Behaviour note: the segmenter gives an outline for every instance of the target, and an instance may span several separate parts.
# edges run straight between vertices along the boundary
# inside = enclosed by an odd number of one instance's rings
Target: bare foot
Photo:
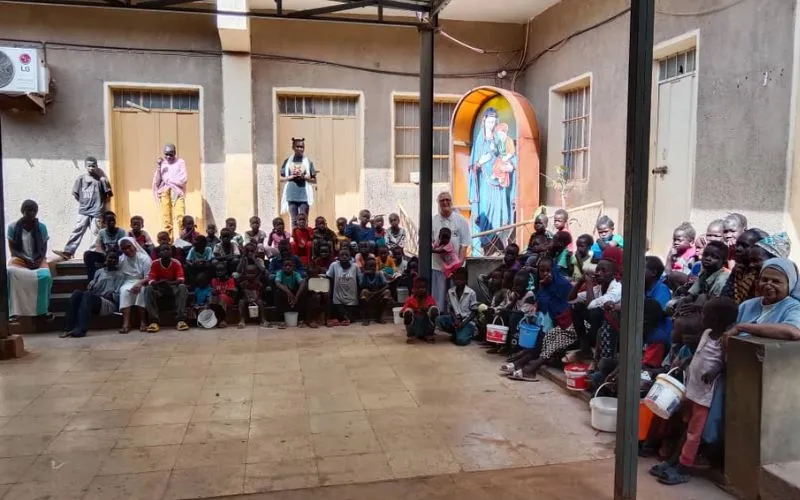
[[[226,321],[222,320],[224,321],[219,322],[218,327],[219,328],[227,328],[228,325]]]
[[[240,321],[237,325],[237,328],[240,329],[244,329],[245,327],[245,323],[244,321]]]

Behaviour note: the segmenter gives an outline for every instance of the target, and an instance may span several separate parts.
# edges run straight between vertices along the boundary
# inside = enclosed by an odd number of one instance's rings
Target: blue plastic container
[[[531,323],[523,322],[519,324],[519,346],[525,348],[532,348],[536,345],[541,328],[539,325]]]

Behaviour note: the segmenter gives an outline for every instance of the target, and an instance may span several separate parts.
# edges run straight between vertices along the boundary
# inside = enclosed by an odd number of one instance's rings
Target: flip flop
[[[189,326],[185,321],[181,321],[177,323],[176,328],[179,331],[185,331],[189,330],[190,327]]]
[[[648,470],[649,474],[653,476],[658,478],[663,476],[665,471],[674,466],[668,462],[662,462],[653,466]]]
[[[123,327],[118,330],[118,333],[123,334],[128,334],[131,328]]]
[[[657,478],[658,482],[667,485],[677,485],[686,483],[690,481],[690,476],[686,474],[680,472],[677,467],[670,467],[664,471],[662,475]]]
[[[515,369],[515,365],[512,363],[506,363],[502,365],[501,366],[499,370],[499,371],[501,375],[509,375],[513,373]]]
[[[149,333],[156,333],[160,331],[160,325],[156,323],[152,323],[147,327],[146,331]]]
[[[534,377],[528,377],[524,375],[521,369],[519,369],[508,375],[509,379],[518,381],[535,382],[539,382],[538,378]]]

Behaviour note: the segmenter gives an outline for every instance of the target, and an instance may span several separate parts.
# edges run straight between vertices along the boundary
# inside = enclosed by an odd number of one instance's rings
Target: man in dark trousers
[[[96,237],[102,224],[102,215],[106,210],[107,204],[113,195],[111,185],[103,170],[98,167],[96,158],[90,156],[85,159],[86,173],[77,178],[73,186],[72,195],[79,204],[78,215],[70,237],[63,250],[53,250],[55,254],[69,261],[74,255],[87,229]]]

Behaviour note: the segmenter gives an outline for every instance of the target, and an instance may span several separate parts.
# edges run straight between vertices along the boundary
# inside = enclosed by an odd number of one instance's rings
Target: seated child
[[[396,274],[397,266],[388,247],[383,245],[377,247],[376,254],[376,262],[378,269],[384,276],[387,281],[393,281],[398,275]]]
[[[196,230],[195,219],[190,215],[185,215],[182,220],[182,227],[179,235],[179,239],[175,242],[175,246],[182,249],[187,249],[192,245],[193,245],[197,237],[202,235]]]
[[[305,268],[299,258],[295,255],[293,255],[291,250],[292,246],[289,240],[282,240],[278,246],[278,254],[269,260],[268,275],[270,279],[274,279],[278,272],[283,269],[283,262],[286,260],[292,260],[295,266],[295,270],[302,275],[305,275]]]
[[[220,242],[220,238],[217,235],[217,226],[213,223],[208,223],[206,229],[206,235],[208,244],[212,249]]]
[[[272,222],[272,230],[268,236],[268,237],[265,247],[277,250],[279,243],[284,240],[290,240],[291,238],[290,234],[285,231],[285,223],[281,217],[275,217]],[[278,252],[272,252],[276,254]]]
[[[189,316],[192,320],[196,319],[198,313],[210,306],[213,290],[208,279],[208,275],[204,272],[198,272],[193,285],[191,308],[189,310]]]
[[[126,236],[126,231],[116,225],[117,221],[115,212],[107,211],[103,215],[103,220],[106,226],[100,230],[97,236],[93,249],[84,252],[83,260],[87,268],[87,278],[92,282],[95,271],[104,265],[106,252],[110,250],[119,251],[118,243],[120,239]]]
[[[257,216],[253,216],[249,219],[250,229],[244,233],[244,238],[246,242],[254,242],[258,245],[264,245],[267,237],[266,233],[260,229],[261,225],[261,219]]]
[[[313,235],[312,258],[317,257],[318,255],[318,246],[322,244],[327,244],[329,247],[329,253],[337,248],[337,237],[335,233],[327,227],[327,223],[325,217],[319,216],[315,220],[315,226]]]
[[[583,234],[578,237],[575,246],[575,256],[582,273],[589,271],[589,272],[593,272],[595,267],[592,261],[592,253],[591,249],[594,244],[594,240],[592,236],[588,234]]]
[[[208,275],[213,269],[212,263],[213,257],[213,250],[208,246],[206,237],[198,234],[193,245],[186,256],[186,260],[185,271],[187,275],[187,280],[191,283],[195,282],[197,274],[203,272]]]
[[[686,300],[690,302],[694,301],[701,295],[705,295],[709,298],[713,297],[717,297],[721,295],[727,281],[730,273],[724,266],[727,261],[728,251],[727,247],[723,242],[713,241],[708,243],[703,252],[702,265],[702,270],[696,281],[692,284],[687,293]]]
[[[358,253],[355,254],[355,264],[359,269],[363,269],[367,259],[370,258],[375,258],[375,255],[371,252],[372,246],[372,242],[368,241],[362,241],[357,244],[358,249]]]
[[[345,235],[352,241],[358,243],[364,241],[375,242],[375,232],[374,228],[368,225],[371,220],[371,214],[369,210],[364,209],[359,212],[358,220],[358,224],[348,224],[345,229]]]
[[[245,246],[244,238],[240,234],[236,232],[237,226],[237,222],[235,218],[227,218],[225,222],[226,228],[231,232],[232,236],[232,241],[234,241],[241,250]]]
[[[234,272],[238,266],[240,258],[240,250],[236,242],[233,241],[233,234],[228,228],[224,228],[220,233],[220,241],[214,246],[213,253],[213,257],[215,261],[224,263],[227,267],[228,273]]]
[[[152,262],[148,276],[148,286],[146,290],[147,312],[150,323],[147,328],[147,332],[156,334],[160,329],[159,321],[160,317],[160,300],[172,299],[176,313],[177,325],[177,330],[184,331],[189,329],[186,319],[186,312],[188,291],[185,285],[184,271],[180,262],[172,257],[172,248],[167,245],[161,245],[158,249],[159,259]]]
[[[580,356],[588,360],[592,360],[592,353],[591,348],[596,344],[598,332],[605,321],[605,306],[620,303],[622,296],[622,284],[615,278],[618,274],[618,262],[622,260],[621,256],[617,257],[611,254],[622,253],[621,248],[614,248],[607,244],[608,249],[603,254],[597,265],[594,273],[585,273],[570,293],[569,301],[573,303],[573,310],[572,314],[573,324],[580,341]],[[588,322],[589,328],[585,327]]]
[[[617,246],[621,248],[625,245],[622,236],[614,233],[615,227],[615,223],[610,217],[603,215],[597,219],[595,230],[596,229],[598,236],[597,240],[593,244],[591,248],[593,257],[593,261],[598,261],[601,257],[603,250],[609,246]]]
[[[336,233],[337,241],[337,249],[342,247],[343,245],[347,246],[352,240],[347,236],[346,232],[347,228],[347,220],[343,217],[339,217],[336,221],[336,225],[337,229]]]
[[[134,215],[130,220],[130,224],[131,230],[126,234],[130,237],[134,238],[139,245],[149,254],[153,253],[155,246],[149,234],[143,229],[144,221],[142,216]]]
[[[88,285],[85,291],[75,290],[70,297],[66,315],[64,331],[58,336],[62,338],[71,337],[85,337],[88,330],[89,322],[93,315],[107,316],[117,311],[119,303],[119,288],[127,278],[118,268],[119,256],[117,250],[109,250],[106,254],[105,267],[96,271],[94,278]]]
[[[330,300],[330,293],[314,291],[310,290],[311,283],[309,280],[308,291],[308,301],[306,313],[309,321],[316,324],[320,323],[327,326],[333,326],[328,324],[327,317],[327,311]],[[321,277],[325,277],[328,270],[334,261],[331,246],[328,241],[320,241],[317,247],[317,256],[312,259],[308,268],[308,280]]]
[[[398,214],[394,213],[389,215],[389,222],[390,226],[386,234],[386,244],[391,249],[395,247],[405,247],[406,241],[406,233],[404,229],[400,227],[400,218]]]
[[[580,279],[582,275],[581,269],[577,259],[573,253],[568,249],[572,242],[572,238],[569,232],[564,231],[560,231],[554,235],[548,252],[556,264],[557,270],[560,274],[568,280],[574,282]]]
[[[267,326],[266,313],[265,305],[262,298],[263,290],[263,285],[259,278],[259,271],[255,264],[247,264],[239,284],[239,304],[238,304],[240,319],[237,328],[242,329],[245,327],[247,318],[250,318],[250,307],[254,305],[257,309],[257,316],[260,320],[260,324],[263,328]]]
[[[553,235],[547,230],[549,219],[545,214],[541,213],[534,218],[534,231],[531,235],[524,253],[526,260],[533,255],[539,255],[545,252]]]
[[[317,247],[317,255],[310,261],[308,268],[308,277],[325,275],[329,267],[334,261],[332,247],[330,243],[326,241],[321,241]]]
[[[530,239],[528,248],[523,256],[525,259],[525,266],[529,271],[537,268],[539,258],[545,255],[549,252],[551,241],[552,240],[543,234],[533,234]]]
[[[442,227],[439,232],[438,239],[433,245],[432,252],[439,255],[443,263],[443,272],[446,278],[451,277],[454,270],[460,267],[462,263],[459,259],[457,251],[451,241],[452,234],[450,229],[446,227]]]
[[[487,278],[485,291],[486,303],[480,306],[486,306],[482,314],[478,314],[477,321],[478,332],[477,336],[481,341],[485,341],[486,331],[486,325],[495,318],[496,312],[500,305],[505,299],[507,290],[503,286],[503,272],[499,267],[490,273]],[[479,286],[483,286],[483,283],[479,282]],[[509,280],[514,280],[512,276]]]
[[[277,312],[281,315],[286,312],[292,311],[297,312],[301,316],[304,312],[304,305],[302,299],[306,289],[306,282],[300,274],[295,269],[295,265],[293,259],[284,259],[282,269],[275,275],[275,301]],[[308,322],[309,326],[313,328],[317,328],[316,323]]]
[[[292,230],[292,253],[299,258],[303,265],[308,265],[312,255],[314,232],[315,231],[308,227],[306,214],[299,213],[296,218],[297,227]]]
[[[158,252],[158,248],[163,245],[171,246],[172,251],[172,257],[182,262],[184,261],[184,255],[182,251],[174,246],[171,245],[171,241],[169,233],[165,231],[160,231],[157,235],[156,245],[150,253],[151,261],[159,259]]]
[[[486,352],[492,354],[502,354],[507,355],[512,354],[518,335],[518,328],[520,322],[536,313],[536,300],[535,293],[529,289],[530,278],[530,274],[524,270],[515,274],[510,288],[508,291],[504,300],[500,305],[497,310],[509,329],[505,345],[501,345],[497,344]]]
[[[374,243],[376,247],[381,246],[386,246],[387,244],[386,230],[384,228],[384,217],[381,215],[376,215],[372,220],[372,226],[375,232],[375,236]]]
[[[359,281],[360,295],[360,304],[362,309],[363,319],[363,325],[368,326],[371,320],[374,320],[381,324],[385,322],[383,318],[383,313],[390,304],[392,299],[387,283],[382,272],[378,271],[375,257],[368,257],[363,267]]]
[[[692,225],[688,222],[684,222],[675,229],[673,233],[673,243],[666,260],[669,271],[685,274],[691,274],[693,266],[697,259],[697,253],[695,245],[696,233]]]
[[[242,253],[234,277],[237,280],[241,278],[244,274],[248,265],[252,265],[256,267],[258,280],[266,279],[268,274],[271,275],[268,271],[265,261],[257,255],[257,245],[251,242],[244,245]],[[281,265],[277,265],[275,273],[280,269]],[[270,260],[270,271],[272,268],[272,260]]]
[[[429,343],[435,343],[435,329],[436,319],[439,313],[435,300],[428,292],[429,282],[423,277],[418,277],[414,280],[412,294],[405,302],[402,307],[401,313],[403,317],[407,335],[407,343],[414,343],[417,339],[421,339]]]
[[[690,480],[689,473],[693,469],[714,395],[715,383],[724,370],[725,364],[724,340],[723,335],[737,321],[738,309],[734,301],[726,297],[718,297],[710,300],[703,306],[702,321],[705,329],[686,373],[686,398],[683,404],[687,406],[684,414],[689,416],[684,444],[677,464],[666,464],[657,476],[660,483],[670,485],[682,484]]]
[[[466,267],[462,267],[455,270],[453,274],[454,286],[448,290],[446,313],[437,317],[436,324],[441,330],[452,335],[451,340],[455,345],[462,346],[468,345],[477,331],[476,319],[478,305],[475,291],[467,286],[468,276]]]
[[[211,282],[212,295],[209,306],[214,312],[216,316],[218,329],[227,327],[227,312],[234,303],[236,296],[236,282],[230,274],[226,263],[222,261],[217,261],[215,267],[216,275]],[[227,231],[227,228],[222,231]]]
[[[339,249],[338,257],[338,261],[332,263],[328,269],[326,276],[334,281],[331,286],[332,293],[333,311],[334,319],[329,322],[329,326],[348,326],[350,323],[350,316],[353,310],[359,306],[358,285],[360,272],[357,266],[352,262],[349,248],[345,246]]]

